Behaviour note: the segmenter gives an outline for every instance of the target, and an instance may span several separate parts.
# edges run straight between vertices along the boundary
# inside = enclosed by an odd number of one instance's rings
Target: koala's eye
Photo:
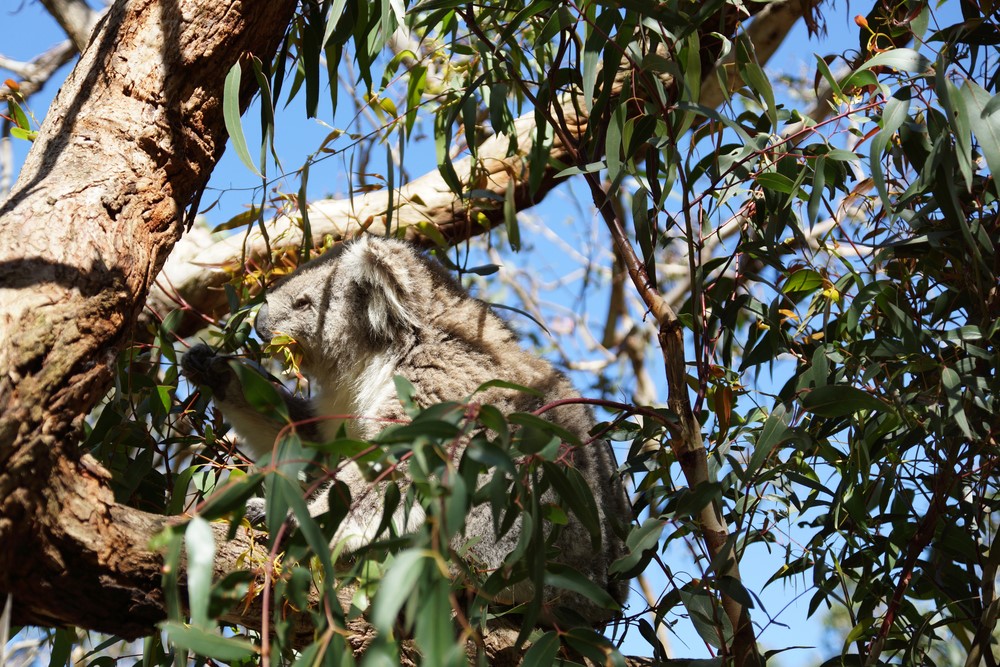
[[[304,309],[308,308],[312,306],[312,299],[307,295],[302,295],[293,300],[293,308],[298,309]]]

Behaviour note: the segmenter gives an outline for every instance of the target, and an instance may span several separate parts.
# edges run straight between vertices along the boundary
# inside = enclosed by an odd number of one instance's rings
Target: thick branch
[[[55,18],[74,45],[77,51],[82,52],[86,49],[94,29],[102,14],[98,11],[90,8],[84,0],[40,0],[48,12]]]
[[[808,4],[805,0],[794,0],[768,4],[757,14],[746,29],[746,36],[753,45],[758,63],[762,66],[769,61],[794,26],[802,16]],[[728,85],[727,96],[723,95],[716,76],[705,77],[699,100],[702,105],[712,108],[719,106],[729,94],[743,84],[735,64],[736,53],[734,48],[717,66],[725,73]]]

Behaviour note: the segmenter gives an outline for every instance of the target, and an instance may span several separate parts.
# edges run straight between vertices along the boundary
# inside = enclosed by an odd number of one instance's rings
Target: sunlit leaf
[[[210,631],[192,626],[187,626],[174,621],[165,621],[158,626],[166,635],[169,643],[192,652],[200,656],[228,662],[242,660],[249,657],[255,653],[257,649],[254,645],[243,639],[231,637],[225,637]]]
[[[243,133],[241,121],[240,94],[242,71],[242,66],[240,62],[236,62],[230,70],[226,77],[224,86],[223,111],[225,125],[234,149],[243,164],[253,173],[258,176],[262,176],[250,156],[245,137]]]
[[[204,630],[211,630],[214,625],[208,615],[209,602],[216,549],[213,532],[209,524],[201,517],[195,516],[188,523],[185,533],[185,544],[187,556],[187,586],[190,612],[193,625]]]

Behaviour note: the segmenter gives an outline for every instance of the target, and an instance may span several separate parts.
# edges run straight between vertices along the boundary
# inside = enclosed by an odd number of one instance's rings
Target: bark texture
[[[0,436],[0,544],[17,545],[17,549],[0,549],[0,593],[14,595],[14,623],[79,626],[132,637],[147,633],[164,614],[159,590],[161,558],[146,546],[165,519],[114,504],[104,469],[77,451],[83,416],[108,389],[114,359],[129,337],[151,284],[181,234],[183,211],[204,186],[226,143],[222,106],[223,83],[229,68],[248,52],[270,60],[295,10],[295,0],[137,0],[116,2],[98,26],[85,52],[53,103],[13,190],[0,205]]]

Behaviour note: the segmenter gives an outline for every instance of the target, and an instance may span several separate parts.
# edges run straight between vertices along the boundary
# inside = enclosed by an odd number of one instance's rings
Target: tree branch
[[[70,39],[77,51],[82,53],[87,47],[94,29],[104,12],[91,9],[84,0],[40,0],[46,9],[56,20]]]

